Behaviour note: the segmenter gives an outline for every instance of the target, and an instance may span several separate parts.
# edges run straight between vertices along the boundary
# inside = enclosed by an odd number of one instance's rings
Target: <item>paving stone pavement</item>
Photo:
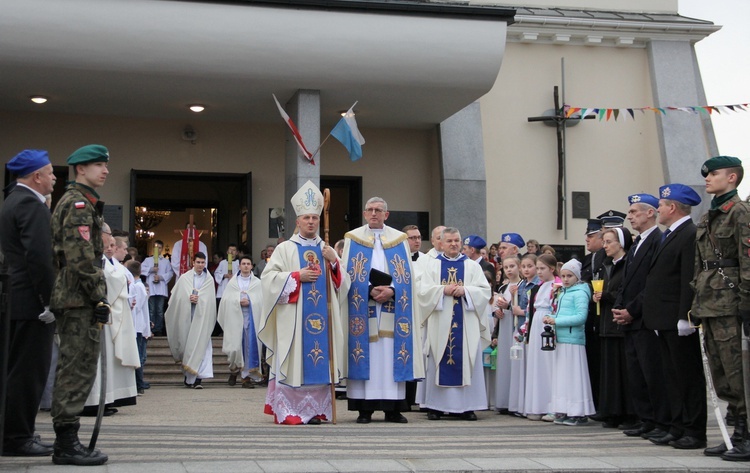
[[[265,388],[248,389],[210,383],[203,391],[174,386],[154,386],[138,399],[138,405],[120,408],[116,415],[105,418],[97,447],[110,456],[105,466],[85,468],[87,472],[123,473],[128,472],[156,473],[289,472],[504,472],[721,472],[750,471],[750,463],[734,463],[706,457],[699,451],[685,451],[656,446],[645,440],[629,438],[616,429],[605,429],[598,423],[577,427],[560,426],[497,414],[489,411],[477,412],[477,423],[447,418],[439,421],[427,421],[425,413],[407,412],[408,424],[385,423],[377,412],[369,425],[355,424],[356,412],[347,412],[345,399],[337,401],[337,423],[317,426],[274,426],[271,416],[263,414]],[[24,458],[2,457],[0,461],[0,472],[66,472],[77,468],[52,465],[50,458]],[[39,412],[37,430],[46,442],[54,438],[49,413]],[[721,436],[714,418],[709,419],[709,445],[718,444]],[[81,437],[87,445],[94,418],[82,418]]]

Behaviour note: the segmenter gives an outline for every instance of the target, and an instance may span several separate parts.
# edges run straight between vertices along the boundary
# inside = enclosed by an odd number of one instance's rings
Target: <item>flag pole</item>
[[[335,384],[334,380],[335,376],[335,372],[333,358],[335,356],[333,342],[332,310],[331,293],[332,274],[330,262],[326,262],[326,289],[328,316],[327,318],[328,328],[329,369],[330,375],[330,388],[332,407],[332,424],[336,424],[337,417],[336,410],[336,401]],[[326,187],[323,192],[324,196],[324,240],[326,245],[329,245],[329,218],[330,196],[330,190]]]

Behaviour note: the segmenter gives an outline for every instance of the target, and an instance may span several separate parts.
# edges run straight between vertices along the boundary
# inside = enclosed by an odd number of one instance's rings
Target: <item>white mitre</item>
[[[297,216],[312,214],[320,215],[322,213],[324,205],[324,200],[323,195],[317,186],[312,181],[308,180],[293,196],[291,200],[292,205]]]

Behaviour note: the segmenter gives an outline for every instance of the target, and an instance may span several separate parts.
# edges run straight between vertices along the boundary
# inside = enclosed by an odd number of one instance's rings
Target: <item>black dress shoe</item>
[[[399,423],[403,424],[408,423],[408,419],[398,412],[387,412],[385,415],[385,422]]]
[[[655,428],[650,431],[641,435],[641,437],[648,440],[652,438],[659,438],[663,437],[668,434],[668,432],[664,430],[657,428]]]
[[[670,442],[672,442],[679,439],[680,438],[670,433],[667,433],[665,436],[661,437],[653,438],[649,438],[649,441],[655,444],[656,445],[665,446],[670,445]]]
[[[3,456],[47,456],[53,453],[53,447],[43,445],[37,442],[35,438],[31,438],[23,442],[6,446],[3,450]]]
[[[624,430],[623,432],[626,436],[633,437],[639,437],[652,431],[655,429],[655,426],[651,424],[647,424],[643,423],[640,427],[636,429],[632,429]]]
[[[639,421],[627,420],[625,420],[618,425],[617,428],[621,430],[631,430],[640,428],[643,424]]]
[[[610,428],[614,429],[617,428],[620,423],[620,421],[616,419],[612,420],[608,420],[603,422],[602,425],[603,428]]]
[[[505,408],[502,408],[498,410],[498,414],[503,415],[511,415],[510,411],[509,410]]]
[[[441,414],[436,412],[428,412],[427,417],[428,420],[440,420],[441,416]]]
[[[356,421],[356,423],[361,424],[369,424],[371,421],[371,416],[367,415],[359,415]]]
[[[228,380],[228,385],[231,386],[235,386],[237,381],[237,373],[230,373]]]
[[[41,436],[38,434],[34,434],[33,438],[34,442],[43,447],[49,448],[53,448],[53,444],[44,442],[41,440]]]
[[[461,416],[462,420],[472,421],[476,421],[477,417],[474,411],[465,411]]]
[[[677,449],[698,449],[706,447],[706,440],[701,440],[695,437],[689,436],[684,436],[676,440],[669,442],[669,445]]]
[[[312,417],[307,423],[307,425],[320,425],[322,420],[316,417]]]

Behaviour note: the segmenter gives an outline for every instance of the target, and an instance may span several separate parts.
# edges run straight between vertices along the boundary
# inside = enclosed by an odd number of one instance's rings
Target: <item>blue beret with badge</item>
[[[512,244],[519,248],[525,247],[525,243],[523,239],[520,234],[514,233],[504,233],[501,237],[501,242],[508,243]]]
[[[686,185],[676,183],[666,185],[659,188],[659,195],[661,199],[673,200],[689,206],[695,206],[701,204],[701,198],[695,190]]]
[[[67,160],[68,165],[86,164],[100,162],[109,162],[109,153],[106,147],[95,144],[91,144],[80,148],[72,153]]]
[[[470,235],[464,239],[464,244],[471,247],[478,249],[482,249],[482,248],[486,247],[486,241],[480,237],[476,235]]]
[[[707,177],[709,173],[715,170],[722,169],[737,167],[742,167],[742,161],[738,158],[730,156],[716,156],[706,160],[701,168],[701,173],[703,177]]]
[[[634,194],[628,197],[629,204],[633,204],[640,203],[649,205],[655,208],[658,208],[658,203],[659,199],[654,196],[650,194],[641,193],[639,194]]]
[[[13,174],[20,177],[26,176],[35,171],[47,165],[51,164],[47,151],[43,150],[39,150],[25,149],[13,158],[7,163],[8,170]]]

